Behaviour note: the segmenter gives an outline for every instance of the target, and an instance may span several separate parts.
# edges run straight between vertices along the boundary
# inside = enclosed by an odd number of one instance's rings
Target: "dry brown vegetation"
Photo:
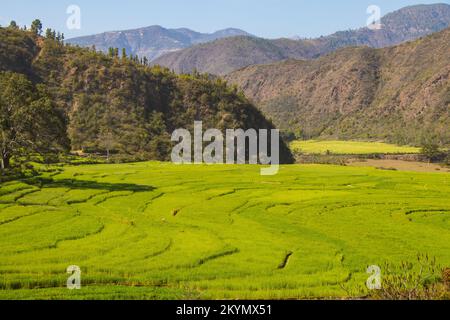
[[[374,167],[380,169],[384,169],[404,171],[425,172],[450,172],[450,168],[442,166],[438,164],[419,162],[413,161],[391,160],[385,160],[370,159],[362,161],[360,160],[353,161],[349,161],[348,165],[352,166],[361,167]]]
[[[427,37],[395,47],[383,49],[359,48],[347,48],[312,61],[291,60],[268,65],[252,66],[233,73],[227,77],[229,81],[239,86],[281,129],[298,131],[305,138],[321,136],[346,140],[351,138],[368,139],[379,139],[402,144],[420,144],[424,137],[437,138],[439,144],[448,144],[450,140],[450,62],[450,28]]]

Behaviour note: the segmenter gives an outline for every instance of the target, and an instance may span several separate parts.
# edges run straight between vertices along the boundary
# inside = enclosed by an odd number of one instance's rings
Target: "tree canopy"
[[[39,35],[42,33],[42,29],[43,27],[41,21],[38,19],[37,19],[33,21],[31,25],[31,31],[36,34]]]
[[[65,131],[65,124],[63,115],[57,108],[48,95],[44,86],[40,85],[35,86],[29,81],[25,75],[9,72],[0,72],[0,152],[1,154],[0,165],[2,169],[10,167],[10,160],[13,155],[16,159],[34,153],[45,154],[49,152],[59,152],[65,149],[67,150],[68,143]]]

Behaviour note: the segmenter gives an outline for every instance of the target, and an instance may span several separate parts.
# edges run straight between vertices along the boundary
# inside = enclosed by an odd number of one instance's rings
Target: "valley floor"
[[[326,154],[328,153],[338,155],[359,155],[382,154],[386,155],[389,154],[416,154],[420,153],[420,148],[408,146],[402,146],[380,142],[358,141],[334,140],[299,140],[291,142],[291,148],[294,152],[297,151],[308,154]]]
[[[166,163],[138,163],[117,165],[66,166],[59,171],[45,173],[44,178],[0,184],[0,299],[284,299],[356,297],[368,279],[367,266],[415,259],[419,252],[435,257],[441,266],[450,266],[450,174],[442,172],[427,173],[380,170],[373,168],[318,165],[300,165],[282,166],[279,175],[268,177],[259,176],[259,166],[177,166]],[[65,288],[68,275],[66,270],[71,264],[81,267],[81,289],[72,291]]]
[[[372,167],[380,169],[389,170],[409,171],[414,172],[445,172],[450,173],[450,168],[443,165],[432,163],[427,163],[414,161],[392,160],[386,160],[368,159],[363,161],[359,160],[353,160],[348,163],[350,166],[361,167]]]

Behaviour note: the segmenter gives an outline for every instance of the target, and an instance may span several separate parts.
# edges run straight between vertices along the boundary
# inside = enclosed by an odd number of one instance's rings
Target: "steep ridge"
[[[450,144],[450,54],[450,28],[430,36],[394,47],[379,49],[364,47],[345,48],[317,59],[307,61],[291,60],[265,65],[250,66],[230,74],[225,78],[230,82],[239,86],[258,107],[282,129],[300,132],[305,137],[361,138],[382,139],[400,143],[417,143],[424,137],[436,136],[442,144]]]
[[[450,26],[450,5],[444,4],[436,4],[432,5],[422,5],[407,7],[386,15],[381,19],[382,29],[378,30],[372,30],[368,28],[338,32],[329,36],[322,37],[315,39],[295,40],[291,39],[279,39],[273,40],[244,37],[236,37],[218,40],[213,42],[195,46],[179,51],[166,54],[155,60],[154,64],[165,66],[179,73],[189,73],[195,69],[201,72],[219,75],[224,75],[236,70],[250,65],[270,63],[287,59],[312,59],[344,47],[355,46],[369,46],[375,48],[380,48],[395,45],[440,31]]]
[[[73,38],[68,40],[68,43],[85,47],[90,47],[94,46],[99,50],[106,52],[111,47],[120,49],[125,48],[128,54],[138,55],[141,57],[147,57],[150,61],[166,53],[172,52],[198,44],[213,41],[221,38],[246,35],[251,36],[247,32],[238,29],[230,28],[218,31],[210,34],[197,32],[186,28],[174,29],[167,29],[157,25],[148,27],[130,30],[109,32],[88,36]]]

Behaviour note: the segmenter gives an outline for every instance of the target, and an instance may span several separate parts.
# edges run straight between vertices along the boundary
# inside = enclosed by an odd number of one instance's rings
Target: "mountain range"
[[[125,48],[128,53],[142,57],[146,56],[150,61],[164,54],[180,50],[194,45],[212,41],[226,37],[241,36],[252,36],[248,33],[238,29],[230,28],[214,32],[210,34],[197,32],[186,28],[172,29],[168,29],[155,25],[155,26],[123,31],[106,32],[100,34],[69,39],[68,43],[85,47],[95,46],[99,50],[106,52],[111,47],[120,49]]]
[[[316,59],[308,60],[289,60],[263,65],[250,66],[234,72],[225,77],[227,81],[240,87],[248,98],[252,101],[281,129],[293,132],[306,138],[368,139],[385,140],[402,144],[420,144],[424,138],[438,140],[441,145],[450,145],[450,28],[431,35],[392,47],[377,49],[366,47],[357,47],[343,48]]]
[[[246,36],[241,36],[219,39],[215,41],[198,45],[166,54],[156,59],[153,63],[167,67],[178,73],[189,73],[194,70],[217,75],[224,75],[241,68],[251,65],[268,63],[288,59],[310,59],[318,57],[343,47],[356,46],[367,46],[375,48],[380,48],[395,45],[407,41],[416,39],[444,29],[450,26],[450,5],[444,4],[431,4],[406,7],[388,14],[381,19],[382,28],[378,30],[372,30],[366,27],[355,30],[342,31],[331,35],[313,39],[294,40],[290,39],[278,39],[272,40]]]

